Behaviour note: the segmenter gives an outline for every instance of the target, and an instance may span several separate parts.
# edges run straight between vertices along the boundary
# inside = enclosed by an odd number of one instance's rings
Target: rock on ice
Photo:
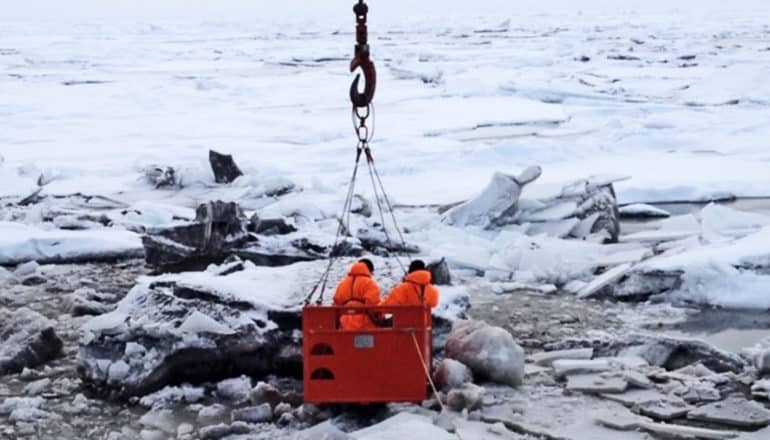
[[[290,369],[301,369],[301,352],[296,334],[301,327],[299,311],[289,309],[299,302],[292,296],[302,294],[302,288],[286,281],[304,268],[295,266],[276,269],[259,268],[246,261],[238,271],[230,272],[227,266],[213,266],[211,271],[164,275],[141,280],[117,306],[113,312],[93,318],[84,325],[84,335],[78,357],[78,371],[84,380],[97,387],[106,387],[125,397],[149,394],[170,384],[188,381],[216,380],[227,374],[266,375]],[[253,285],[280,285],[268,291],[254,290]],[[245,389],[246,397],[251,388],[249,384]],[[217,270],[227,269],[222,275]]]
[[[59,356],[62,350],[62,342],[53,329],[53,322],[40,314],[27,308],[20,308],[12,312],[6,309],[0,309],[0,338],[2,342],[0,346],[0,376],[20,372],[26,367],[33,368]]]
[[[524,350],[516,343],[508,332],[498,327],[493,327],[482,321],[469,321],[457,321],[447,340],[445,352],[446,356],[461,362],[469,367],[478,377],[513,386],[518,386],[523,382],[525,358]]]
[[[472,374],[469,368],[462,363],[453,359],[446,358],[441,361],[435,371],[433,377],[435,383],[438,388],[443,391],[447,391],[461,386],[473,380]]]

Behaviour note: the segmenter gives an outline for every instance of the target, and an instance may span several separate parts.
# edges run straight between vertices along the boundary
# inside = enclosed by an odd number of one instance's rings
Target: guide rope
[[[419,344],[414,331],[412,331],[411,334],[417,353],[423,367],[427,378],[430,384],[435,397],[443,413],[446,409],[443,403],[440,398],[437,388],[431,376],[430,371],[424,356],[420,349]]]
[[[433,392],[434,397],[438,404],[441,409],[441,416],[449,414],[446,409],[445,405],[442,401],[435,384],[430,373],[429,367],[421,350],[420,349],[418,341],[414,331],[412,331],[411,334],[417,354],[422,365],[427,379],[430,385]],[[463,438],[458,430],[453,433],[459,440],[463,440]]]

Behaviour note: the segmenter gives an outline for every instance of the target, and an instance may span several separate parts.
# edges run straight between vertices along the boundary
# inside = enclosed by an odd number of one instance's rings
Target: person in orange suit
[[[333,300],[336,306],[352,306],[377,305],[380,301],[380,289],[377,283],[372,277],[374,270],[373,263],[368,259],[362,259],[352,265],[347,276],[338,284]],[[340,327],[344,330],[363,330],[377,327],[368,313],[350,311],[340,316]]]
[[[410,305],[423,305],[429,308],[437,307],[439,300],[439,292],[437,288],[431,284],[431,273],[427,270],[424,262],[420,260],[414,260],[410,265],[409,272],[401,283],[394,287],[388,296],[379,304],[385,306]]]

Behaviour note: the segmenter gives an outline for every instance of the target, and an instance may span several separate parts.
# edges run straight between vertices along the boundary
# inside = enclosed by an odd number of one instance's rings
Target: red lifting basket
[[[398,306],[390,307],[372,306],[340,307],[310,306],[303,309],[303,351],[304,401],[315,404],[334,403],[423,402],[428,396],[428,384],[426,369],[431,365],[432,329],[430,310],[422,306]],[[338,323],[341,315],[352,311],[383,315],[392,314],[392,327],[355,331],[340,330]]]

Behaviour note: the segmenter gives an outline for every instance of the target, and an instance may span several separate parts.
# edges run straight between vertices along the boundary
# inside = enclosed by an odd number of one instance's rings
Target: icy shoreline
[[[706,201],[769,196],[770,41],[760,2],[647,1],[633,6],[618,2],[547,0],[561,9],[546,11],[503,0],[418,2],[404,15],[402,1],[390,1],[373,17],[371,38],[380,75],[373,151],[413,256],[448,262],[454,285],[441,287],[443,324],[465,315],[487,321],[512,349],[510,385],[521,383],[521,347],[527,354],[522,387],[494,385],[461,370],[440,399],[458,413],[437,420],[439,400],[358,411],[303,406],[296,371],[300,363],[297,309],[324,268],[321,258],[331,251],[354,152],[347,99],[349,50],[353,37],[349,0],[302,5],[304,14],[285,13],[301,2],[293,0],[237,15],[232,2],[221,2],[203,18],[198,5],[164,4],[91,20],[78,16],[87,0],[36,10],[34,0],[0,18],[0,120],[0,313],[4,346],[0,352],[0,437],[33,439],[88,438],[111,440],[317,439],[323,432],[341,439],[447,438],[528,440],[535,438],[631,440],[662,436],[765,440],[769,435],[770,341],[752,316],[770,308],[770,208],[749,203],[645,206],[643,202]],[[355,255],[388,254],[372,192],[358,185],[342,263],[334,268],[333,279],[340,278]],[[209,271],[166,273],[167,267],[144,267],[142,235],[171,254],[189,256]],[[205,158],[209,148],[233,155],[243,174],[231,181],[216,178]],[[738,333],[728,348],[690,340],[690,334],[749,326],[759,334]],[[401,277],[397,262],[376,256],[377,276],[386,291]],[[698,308],[752,309],[741,320]],[[630,232],[619,228],[619,218],[652,218]],[[224,217],[211,215],[216,200],[238,203]],[[87,15],[105,14],[104,5],[96,5]],[[435,342],[443,349],[447,327]]]
[[[296,439],[297,432],[292,423],[315,424],[330,416],[336,425],[352,433],[354,438],[375,438],[395,434],[392,424],[406,416],[378,425],[384,419],[403,412],[418,414],[417,425],[427,430],[437,413],[418,406],[395,405],[373,413],[351,411],[333,412],[301,406],[295,383],[266,378],[268,385],[237,377],[221,382],[167,387],[160,392],[144,396],[132,404],[109,403],[93,395],[75,372],[75,359],[81,335],[80,327],[90,319],[62,314],[55,306],[57,299],[96,283],[104,288],[122,290],[144,271],[137,262],[120,266],[109,265],[41,266],[36,272],[47,280],[39,286],[16,285],[0,298],[14,308],[34,297],[46,300],[33,304],[36,310],[53,318],[55,331],[63,337],[65,356],[39,368],[0,378],[0,420],[9,420],[2,433],[21,439],[35,434],[38,438],[109,438],[130,440],[191,434],[195,438],[231,434],[231,438]],[[642,371],[660,380],[668,380],[676,395],[631,387],[627,392],[608,397],[574,391],[564,396],[564,387],[580,387],[579,381],[586,368],[608,368],[600,358],[588,365],[559,364],[558,368],[577,368],[566,382],[553,378],[548,366],[557,358],[569,359],[573,356],[585,356],[586,348],[577,349],[579,353],[555,352],[555,348],[595,347],[595,357],[613,356],[612,347],[603,342],[637,327],[648,312],[648,306],[629,305],[624,312],[607,303],[562,298],[533,291],[513,293],[487,294],[492,297],[472,303],[471,313],[500,325],[508,325],[516,340],[525,344],[528,359],[524,386],[518,389],[485,383],[482,410],[466,419],[460,414],[454,417],[453,425],[466,439],[507,438],[521,440],[530,438],[520,432],[579,440],[603,435],[607,438],[643,438],[640,433],[609,430],[594,423],[610,410],[615,414],[627,414],[624,405],[661,399],[674,405],[681,399],[707,398],[714,390],[709,383],[728,393],[737,378],[730,373],[708,373],[701,367],[666,372],[641,366],[638,359],[626,358],[628,376],[640,380],[633,372]],[[654,344],[636,353],[662,360],[671,355],[672,366],[688,357],[682,353],[673,354]],[[258,420],[263,402],[270,403],[277,425],[245,423],[238,420]],[[735,357],[716,350],[701,358],[714,368]],[[654,414],[678,414],[678,406],[656,408],[648,402],[647,407]],[[761,439],[766,430],[753,433],[740,433],[739,439]],[[545,415],[557,409],[561,422],[555,423]],[[464,285],[467,275],[457,274],[457,282]],[[739,377],[747,381],[753,374],[750,369]],[[278,408],[281,398],[289,402],[288,413],[285,405]],[[574,412],[576,406],[587,410],[592,418],[586,418],[586,411]],[[635,320],[621,321],[618,316],[633,316]],[[650,326],[659,318],[651,314],[648,318]],[[664,429],[653,424],[646,429]],[[683,380],[686,387],[676,387]]]

